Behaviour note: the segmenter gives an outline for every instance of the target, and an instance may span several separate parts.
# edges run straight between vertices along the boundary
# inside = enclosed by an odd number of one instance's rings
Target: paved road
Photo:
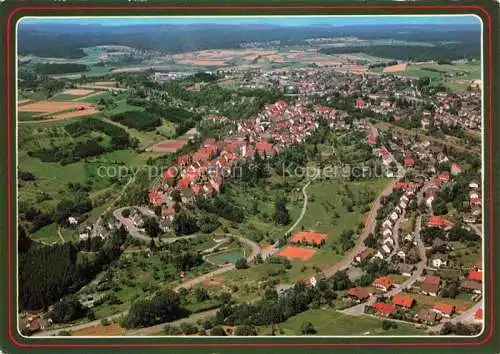
[[[102,232],[102,228],[101,224],[102,220],[102,215],[103,215],[110,211],[113,206],[121,199],[129,185],[134,181],[135,181],[135,175],[134,175],[130,177],[130,178],[121,190],[118,197],[114,199],[106,209],[97,220],[94,225],[92,232],[92,237],[94,237],[98,235],[98,234]],[[120,216],[121,218],[121,214],[120,212]]]
[[[126,209],[130,209],[130,207],[123,207],[115,210],[113,212],[114,217],[123,225],[124,225],[131,236],[137,239],[150,243],[152,238],[143,233],[139,232],[131,220],[122,216],[122,211]]]
[[[355,247],[351,250],[347,256],[333,266],[323,271],[326,277],[330,277],[334,275],[337,271],[345,269],[350,265],[356,256],[358,254],[365,250],[364,240],[368,237],[370,233],[374,232],[375,228],[377,214],[380,207],[382,198],[391,194],[395,186],[395,182],[391,181],[388,186],[384,189],[373,203],[372,207],[365,221],[365,227],[359,236],[356,242]]]
[[[284,234],[288,234],[292,232],[299,224],[302,220],[306,212],[308,203],[308,198],[307,189],[311,182],[312,182],[317,178],[315,177],[310,180],[303,186],[302,190],[303,198],[304,196],[303,204],[300,215],[295,222]],[[273,255],[279,251],[278,244],[278,240],[275,244],[262,250],[261,255],[263,259]]]
[[[477,303],[467,311],[456,317],[451,319],[450,321],[446,321],[456,325],[459,322],[465,323],[472,322],[474,319],[474,315],[476,311],[484,306],[483,301],[480,301]],[[442,328],[446,322],[443,322],[435,326],[431,327],[430,327],[428,331],[437,332],[439,332]]]
[[[101,325],[101,319],[81,324],[50,330],[38,332],[32,335],[35,337],[40,337],[53,336],[57,335],[60,331],[71,331],[71,332],[80,330]],[[118,319],[122,316],[126,315],[128,311],[120,313],[107,317],[108,321],[112,321]]]
[[[159,335],[163,333],[164,329],[167,324],[172,325],[178,326],[182,323],[192,323],[204,318],[215,316],[217,309],[210,310],[193,314],[188,317],[180,319],[175,321],[162,323],[157,325],[152,326],[143,328],[127,330],[124,336],[144,336]]]

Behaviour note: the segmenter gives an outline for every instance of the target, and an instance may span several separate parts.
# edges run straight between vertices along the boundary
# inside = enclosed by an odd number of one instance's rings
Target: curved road
[[[304,199],[303,205],[299,216],[295,222],[285,233],[286,234],[291,233],[298,225],[302,220],[304,216],[307,209],[308,201],[308,195],[306,191],[311,182],[312,182],[317,178],[315,177],[307,182],[302,188],[302,192]],[[263,259],[265,259],[273,255],[279,251],[279,248],[277,248],[278,242],[278,240],[276,243],[269,247],[265,249],[263,249],[261,255]]]

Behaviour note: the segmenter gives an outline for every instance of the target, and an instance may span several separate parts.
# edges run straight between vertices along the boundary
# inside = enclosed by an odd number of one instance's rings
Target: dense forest
[[[34,68],[35,73],[43,75],[59,74],[84,72],[88,70],[87,66],[83,64],[69,63],[37,63]]]
[[[101,132],[111,137],[111,147],[114,149],[122,149],[130,147],[134,147],[137,143],[132,140],[127,132],[123,129],[114,125],[110,124],[98,119],[91,118],[82,120],[65,126],[65,130],[73,137],[77,137],[90,132],[97,131]]]
[[[19,290],[20,308],[24,310],[37,310],[46,308],[65,295],[73,293],[95,276],[103,267],[121,254],[121,246],[125,241],[128,234],[125,229],[121,228],[110,235],[105,241],[102,248],[97,252],[91,255],[83,253],[74,245],[68,242],[64,244],[46,245],[27,241],[27,235],[22,230],[19,244]]]
[[[155,115],[144,112],[132,111],[128,111],[112,116],[111,120],[118,122],[128,127],[143,131],[151,131],[162,124],[161,119]]]

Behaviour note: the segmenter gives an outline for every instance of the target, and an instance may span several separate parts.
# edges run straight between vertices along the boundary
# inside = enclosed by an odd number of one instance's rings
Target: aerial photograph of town
[[[18,331],[25,337],[192,336],[267,336],[375,337],[478,336],[483,332],[484,293],[483,195],[482,22],[474,15],[404,16],[378,16],[24,17],[17,24],[17,241]]]

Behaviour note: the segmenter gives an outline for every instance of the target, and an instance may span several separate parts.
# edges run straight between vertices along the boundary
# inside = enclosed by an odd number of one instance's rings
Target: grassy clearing
[[[416,328],[412,324],[397,323],[397,328],[386,331],[382,329],[382,320],[368,316],[351,316],[340,313],[333,309],[328,308],[326,309],[311,309],[290,318],[286,321],[277,325],[283,335],[301,335],[301,325],[306,322],[311,322],[317,332],[316,335],[337,335],[341,336],[364,335],[413,335],[424,334],[424,330]],[[271,335],[271,330],[270,326],[264,326],[259,328],[259,334],[264,335]]]
[[[18,115],[18,120],[21,121],[29,121],[36,120],[36,116],[44,113],[42,112],[20,112],[19,110]]]
[[[460,242],[452,242],[453,249],[449,256],[454,257],[454,263],[462,266],[466,268],[471,268],[475,265],[476,261],[482,259],[481,244],[479,242],[467,244]]]
[[[469,296],[460,296],[454,299],[448,298],[435,297],[418,294],[410,294],[416,301],[416,303],[413,310],[417,311],[425,309],[429,309],[433,308],[436,303],[443,303],[452,305],[456,307],[458,313],[465,311],[474,305]]]
[[[58,235],[57,230],[57,225],[55,224],[51,224],[44,227],[43,227],[36,232],[30,235],[30,237],[34,240],[49,244],[53,243],[57,243],[61,241]]]

